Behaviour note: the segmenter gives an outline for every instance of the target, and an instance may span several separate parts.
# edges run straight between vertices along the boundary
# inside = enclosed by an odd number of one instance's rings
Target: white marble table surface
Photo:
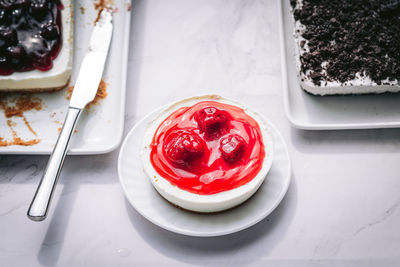
[[[117,177],[117,163],[118,149],[110,154],[95,156],[72,156],[67,158],[49,217],[46,221],[39,223],[27,220],[26,212],[47,160],[47,156],[0,156],[0,266],[184,266],[188,265],[233,266],[400,266],[400,130],[322,131],[303,131],[292,128],[285,117],[283,108],[277,0],[140,0],[133,3],[127,88],[125,133],[143,116],[161,105],[183,97],[210,92],[218,93],[241,101],[271,119],[282,133],[288,145],[293,163],[292,183],[285,199],[273,214],[253,227],[233,235],[216,238],[192,238],[171,233],[154,226],[139,215],[125,199]]]

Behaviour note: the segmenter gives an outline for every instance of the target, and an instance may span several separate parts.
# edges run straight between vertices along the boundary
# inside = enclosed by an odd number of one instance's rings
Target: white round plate
[[[272,166],[264,182],[255,194],[247,201],[239,206],[224,212],[208,214],[203,214],[186,211],[172,205],[159,195],[152,185],[150,180],[144,172],[140,155],[140,150],[142,145],[144,132],[147,126],[157,115],[161,109],[148,115],[134,126],[127,135],[122,145],[119,156],[118,163],[118,172],[121,185],[128,200],[135,209],[143,216],[151,222],[167,230],[184,235],[195,236],[220,236],[236,232],[247,228],[262,220],[272,212],[282,200],[290,184],[291,172],[290,161],[288,151],[285,143],[281,135],[271,123],[266,119],[271,134],[274,140],[274,157]]]

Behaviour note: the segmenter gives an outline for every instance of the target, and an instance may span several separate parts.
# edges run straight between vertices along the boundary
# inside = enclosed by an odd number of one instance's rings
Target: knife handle
[[[29,218],[34,221],[43,221],[46,217],[50,204],[64,161],[68,148],[70,140],[82,110],[80,109],[69,107],[60,135],[59,135],[55,146],[51,155],[48,163],[33,199],[27,213]]]

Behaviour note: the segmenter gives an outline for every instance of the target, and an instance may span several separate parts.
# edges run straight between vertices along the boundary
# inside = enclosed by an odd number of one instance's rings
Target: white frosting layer
[[[398,84],[386,85],[377,85],[374,81],[368,82],[369,78],[361,79],[355,79],[348,82],[343,83],[337,82],[329,82],[321,81],[321,86],[316,86],[310,79],[304,79],[305,75],[301,74],[300,80],[300,84],[303,89],[308,92],[315,95],[332,95],[355,94],[368,94],[373,93],[378,94],[388,92],[400,92],[400,87]]]
[[[62,11],[62,22],[63,40],[62,47],[58,55],[53,62],[53,67],[47,71],[34,70],[25,72],[16,72],[10,75],[0,75],[0,90],[24,90],[43,89],[48,90],[65,86],[68,82],[70,78],[72,69],[73,34],[73,19],[72,15],[73,9],[73,0],[63,0],[64,9]]]
[[[299,81],[302,88],[309,93],[316,95],[332,95],[355,94],[360,94],[394,92],[400,92],[400,87],[399,83],[396,79],[395,81],[383,80],[381,85],[379,85],[375,82],[371,80],[371,78],[365,75],[361,76],[361,73],[357,73],[354,79],[343,83],[339,81],[328,81],[321,78],[321,85],[315,85],[311,78],[308,77],[309,71],[304,74],[301,70],[300,56],[307,52],[309,52],[308,41],[301,36],[305,30],[305,26],[298,21],[294,21],[293,17],[294,25],[294,35],[296,48],[295,51],[295,55]],[[326,72],[327,66],[327,62],[322,64],[323,72]],[[302,0],[298,0],[299,6],[302,7]],[[300,44],[303,40],[305,44],[302,48]]]
[[[263,182],[272,164],[273,154],[273,140],[269,132],[267,124],[258,114],[237,103],[215,95],[207,95],[205,96],[195,97],[176,102],[170,106],[162,110],[158,116],[149,124],[144,137],[144,144],[141,153],[141,157],[144,169],[156,190],[166,199],[170,202],[178,206],[191,211],[210,213],[225,210],[236,206],[244,202],[254,194]],[[216,101],[241,107],[245,112],[256,120],[261,130],[266,153],[262,168],[258,174],[249,182],[237,188],[219,193],[210,195],[201,195],[192,193],[181,189],[173,185],[156,172],[150,161],[150,145],[154,135],[159,125],[174,111],[181,107],[191,106],[201,101]]]

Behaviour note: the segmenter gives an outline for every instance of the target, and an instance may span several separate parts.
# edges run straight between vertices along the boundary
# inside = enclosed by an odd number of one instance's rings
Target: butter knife
[[[46,218],[52,197],[61,171],[71,138],[77,122],[84,107],[95,98],[99,84],[101,80],[111,40],[113,28],[112,21],[112,15],[110,10],[105,9],[100,13],[100,18],[95,25],[91,36],[89,48],[82,62],[76,83],[72,94],[67,113],[63,126],[44,173],[27,213],[29,218],[34,221],[41,221]]]

